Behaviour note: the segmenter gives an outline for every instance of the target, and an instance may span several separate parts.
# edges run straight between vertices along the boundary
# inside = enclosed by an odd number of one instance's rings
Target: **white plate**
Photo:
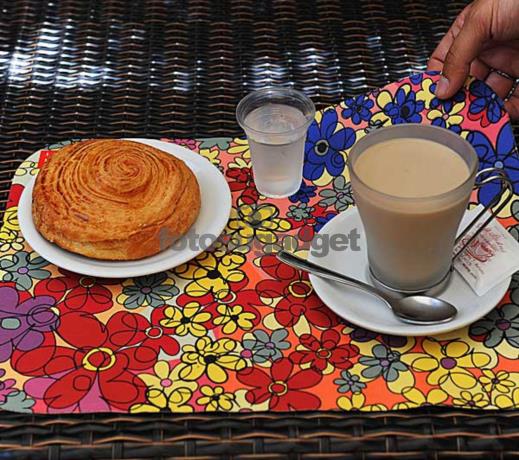
[[[310,280],[317,294],[327,306],[339,316],[352,323],[372,331],[399,336],[430,336],[455,330],[471,324],[492,310],[504,296],[511,281],[511,276],[482,296],[476,295],[458,273],[454,272],[447,288],[439,297],[452,303],[458,310],[458,315],[450,322],[436,325],[420,326],[403,323],[396,318],[385,304],[375,297],[356,289],[334,282],[325,280],[310,274]],[[309,256],[309,260],[323,265],[344,274],[371,284],[368,274],[367,246],[363,227],[357,210],[354,208],[340,214],[327,223],[320,231],[320,235],[348,234],[351,229],[357,228],[360,234],[359,245],[361,251],[331,251],[324,257]],[[473,213],[467,212],[465,219],[473,217]]]
[[[32,248],[47,260],[60,267],[80,274],[110,278],[122,278],[146,275],[170,269],[188,261],[203,251],[203,248],[191,249],[188,243],[184,249],[169,248],[156,255],[136,261],[126,261],[116,262],[91,259],[65,250],[43,238],[36,229],[32,217],[32,195],[34,180],[26,186],[19,203],[18,216],[21,230],[25,238]],[[190,234],[219,236],[223,230],[229,218],[231,207],[231,194],[227,182],[218,169],[202,156],[176,144],[147,139],[129,139],[155,147],[184,161],[189,168],[193,171],[199,183],[201,195],[201,205],[200,214],[190,230]]]

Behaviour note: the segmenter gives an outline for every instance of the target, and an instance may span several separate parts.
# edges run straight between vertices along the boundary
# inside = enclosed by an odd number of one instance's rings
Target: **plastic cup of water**
[[[307,130],[315,115],[315,107],[311,99],[299,91],[281,87],[268,87],[252,92],[242,99],[237,107],[237,121],[244,130],[247,136],[250,148],[253,173],[256,186],[259,192],[263,195],[276,198],[289,196],[298,191],[301,186],[304,156],[304,147]]]

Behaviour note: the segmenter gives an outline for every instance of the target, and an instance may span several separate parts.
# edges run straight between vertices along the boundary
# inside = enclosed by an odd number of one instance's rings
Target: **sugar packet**
[[[495,218],[487,226],[454,261],[454,267],[478,296],[482,296],[509,276],[519,270],[519,244]],[[464,215],[460,229],[460,233],[484,207],[480,205]],[[481,225],[476,224],[474,228],[456,245],[454,253],[470,238]],[[482,224],[490,214],[486,213],[480,220]]]

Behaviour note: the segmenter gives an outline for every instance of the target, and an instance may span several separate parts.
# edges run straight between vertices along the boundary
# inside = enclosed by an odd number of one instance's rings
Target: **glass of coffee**
[[[478,168],[478,157],[470,143],[453,132],[439,127],[416,124],[407,124],[378,129],[359,140],[349,153],[348,164],[353,192],[366,234],[370,274],[376,283],[391,290],[408,293],[425,291],[433,288],[447,279],[450,274],[456,234],[470,197]]]

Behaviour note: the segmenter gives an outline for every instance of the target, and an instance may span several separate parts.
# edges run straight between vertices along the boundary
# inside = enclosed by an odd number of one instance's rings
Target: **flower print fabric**
[[[467,328],[436,337],[399,337],[380,334],[349,324],[326,307],[314,291],[308,276],[278,261],[274,253],[282,248],[304,255],[313,236],[340,212],[348,212],[355,205],[346,166],[349,148],[366,133],[394,123],[426,123],[449,129],[471,142],[480,158],[480,168],[495,167],[507,172],[518,195],[519,161],[510,123],[501,102],[484,83],[472,80],[449,101],[438,100],[434,95],[438,74],[423,72],[370,93],[346,98],[341,104],[318,112],[308,131],[301,189],[286,199],[267,199],[256,191],[247,140],[223,138],[199,140],[178,139],[173,142],[202,154],[223,172],[231,188],[233,208],[226,230],[213,246],[189,262],[165,272],[131,279],[103,279],[74,274],[55,267],[32,250],[21,234],[17,218],[17,206],[24,187],[59,144],[36,153],[22,163],[13,184],[0,235],[0,409],[38,413],[123,412],[175,412],[306,411],[310,410],[367,411],[401,410],[440,404],[475,409],[519,409],[519,279],[515,276],[509,291],[496,308]],[[518,234],[519,200],[517,195],[498,217],[512,234]],[[499,184],[489,184],[473,194],[474,201],[488,203],[499,190]]]

